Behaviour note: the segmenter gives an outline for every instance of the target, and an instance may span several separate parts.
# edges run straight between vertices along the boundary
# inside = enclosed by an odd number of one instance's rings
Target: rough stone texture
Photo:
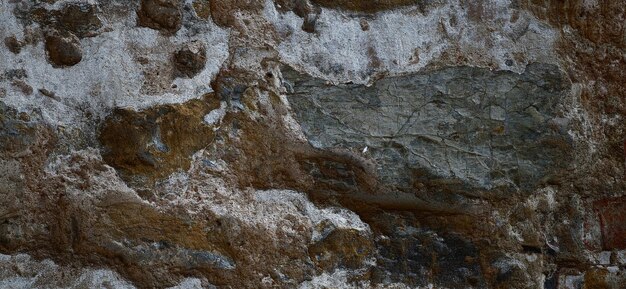
[[[5,46],[12,52],[16,54],[18,54],[21,50],[21,43],[14,37],[15,36],[5,37],[4,42]]]
[[[138,19],[136,23],[140,26],[148,27],[154,29],[163,31],[167,33],[173,33],[180,29],[182,15],[180,9],[180,4],[178,0],[143,0],[137,14]]]
[[[413,75],[385,78],[368,87],[357,85],[336,86],[324,88],[324,81],[282,72],[287,81],[289,101],[304,132],[313,146],[324,149],[339,147],[355,150],[362,149],[376,160],[378,174],[384,181],[392,184],[402,191],[413,191],[414,176],[425,169],[435,177],[461,181],[465,185],[491,189],[499,187],[528,190],[542,179],[549,178],[553,170],[565,168],[573,144],[567,133],[569,119],[558,116],[559,102],[569,88],[557,67],[532,63],[522,75],[508,72],[492,72],[488,70],[464,67],[447,69]]]
[[[76,65],[78,63],[82,60],[82,52],[77,38],[71,34],[63,35],[52,33],[45,36],[45,47],[50,63],[57,67],[70,66]]]
[[[206,102],[194,100],[184,104],[158,106],[145,111],[137,112],[130,110],[118,109],[112,112],[107,118],[100,129],[99,140],[103,147],[102,155],[105,161],[118,170],[123,178],[132,183],[153,183],[155,178],[163,178],[178,170],[185,171],[189,169],[192,154],[211,143],[213,136],[213,132],[211,126],[203,122],[203,118],[208,112],[219,107],[219,101],[210,101],[211,96],[207,96]]]
[[[625,1],[401,0],[351,1],[301,0],[23,0],[0,1],[0,288],[502,288],[585,289],[626,287],[625,199],[626,195],[626,5]]]
[[[197,42],[193,42],[184,45],[180,50],[175,53],[174,57],[175,65],[179,73],[184,76],[188,77],[192,77],[196,75],[204,69],[206,62],[206,49],[202,43]]]
[[[624,197],[617,198],[611,198],[598,200],[594,204],[599,216],[602,235],[602,242],[604,250],[626,249],[626,222],[624,214],[626,207],[626,201]]]
[[[87,3],[75,3],[69,2],[57,4],[53,9],[48,10],[42,7],[41,3],[34,3],[26,2],[21,5],[16,7],[16,16],[27,22],[34,21],[40,24],[43,28],[56,30],[71,33],[81,38],[96,36],[103,25],[98,15],[98,7]]]

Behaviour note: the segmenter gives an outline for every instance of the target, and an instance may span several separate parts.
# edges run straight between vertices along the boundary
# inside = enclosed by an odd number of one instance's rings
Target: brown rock
[[[45,47],[48,57],[49,62],[55,67],[74,66],[82,60],[82,51],[79,40],[77,37],[70,33],[63,35],[59,33],[51,33],[45,36]]]
[[[35,157],[31,155],[35,152],[47,155],[52,149],[56,142],[56,137],[51,131],[50,127],[39,122],[23,119],[15,109],[11,108],[0,102],[0,158],[5,156],[14,157],[18,156],[23,157]],[[29,151],[31,153],[24,153]]]
[[[209,104],[200,100],[193,100],[183,104],[157,106],[143,111],[136,111],[129,109],[117,109],[107,117],[100,131],[99,139],[104,148],[103,157],[106,162],[121,172],[122,177],[132,184],[140,183],[146,185],[150,184],[153,180],[167,176],[178,169],[185,170],[189,168],[191,155],[211,142],[213,138],[213,132],[211,127],[203,122],[203,118],[209,111],[217,107],[219,103],[214,101]]]
[[[204,69],[206,62],[206,49],[203,43],[198,41],[195,41],[190,43],[185,44],[180,50],[175,53],[174,58],[174,63],[179,73],[183,76],[191,78],[199,73]]]
[[[603,140],[597,154],[592,157],[594,161],[588,164],[592,167],[589,171],[583,171],[575,178],[576,186],[590,194],[603,194],[607,192],[623,192],[626,187],[623,157],[618,147],[626,136],[623,124],[605,125],[603,119],[619,115],[623,118],[626,114],[626,88],[623,84],[626,77],[626,60],[623,56],[626,46],[625,30],[626,24],[623,19],[626,15],[626,6],[619,1],[600,1],[593,5],[581,0],[553,1],[519,1],[521,8],[531,11],[536,17],[549,23],[558,29],[564,31],[557,43],[557,52],[567,65],[565,69],[572,82],[583,84],[581,94],[581,103],[589,113],[591,121],[598,125],[594,135]]]
[[[214,1],[210,1],[210,10],[211,16],[214,22],[219,25],[225,27],[229,27],[234,26],[236,19],[236,14],[238,11],[255,12],[260,12],[263,8],[264,2],[259,0],[216,0]]]
[[[97,31],[102,27],[102,23],[97,15],[96,6],[85,4],[67,4],[60,12],[57,17],[58,18],[58,22],[63,29],[71,32],[80,38],[87,37],[91,37],[97,35]]]
[[[355,269],[361,267],[363,263],[374,251],[374,246],[373,241],[361,232],[353,229],[335,229],[323,239],[314,244],[309,247],[309,254],[312,260],[320,267],[325,270],[330,271],[339,266]]]
[[[23,94],[27,95],[31,95],[33,92],[33,88],[25,82],[22,80],[14,80],[12,83],[12,85],[18,88]]]
[[[607,250],[618,249],[626,249],[626,197],[620,197],[618,198],[611,198],[599,200],[594,203],[594,207],[598,214],[599,215],[601,228],[603,248]]]
[[[5,46],[13,53],[15,54],[19,54],[23,45],[15,36],[5,37],[4,42]]]
[[[597,5],[589,5],[583,0],[547,1],[530,1],[519,1],[522,7],[526,8],[542,19],[548,20],[552,24],[556,26],[568,25],[579,32],[583,37],[590,40],[595,43],[612,43],[618,45],[625,45],[623,35],[623,30],[626,24],[623,20],[626,11],[626,7],[619,1],[605,1]]]
[[[309,33],[314,33],[315,31],[315,26],[318,16],[318,14],[309,14],[304,17],[304,21],[302,26],[302,30]]]
[[[137,25],[150,28],[164,32],[173,34],[181,28],[182,14],[180,7],[180,4],[178,0],[143,0],[137,15],[138,16]]]
[[[611,285],[607,277],[610,273],[605,269],[598,268],[594,268],[585,272],[584,278],[583,289],[607,289],[618,288]]]
[[[195,0],[192,5],[195,11],[197,16],[203,19],[207,20],[210,16],[210,5],[208,0]]]
[[[360,23],[359,21],[362,31],[368,31],[369,29],[369,24],[367,20],[362,18],[361,20],[360,18]]]

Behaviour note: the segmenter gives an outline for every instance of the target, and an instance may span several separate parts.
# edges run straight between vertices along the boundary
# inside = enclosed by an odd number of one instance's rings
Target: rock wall
[[[370,0],[0,0],[0,288],[529,288],[562,289],[626,288],[626,2],[595,0]]]

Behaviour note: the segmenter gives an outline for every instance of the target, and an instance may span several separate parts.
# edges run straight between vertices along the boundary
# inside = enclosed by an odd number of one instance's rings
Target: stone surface
[[[80,38],[93,37],[99,34],[103,25],[98,12],[98,6],[87,3],[60,3],[49,9],[45,9],[43,3],[24,2],[16,8],[16,16],[25,22],[36,22],[46,29],[61,31],[65,33],[72,33]]]
[[[91,37],[96,35],[102,26],[102,22],[97,14],[97,6],[85,4],[66,4],[57,16],[59,25],[60,27],[73,33],[81,38],[86,37]]]
[[[411,191],[415,181],[413,175],[425,169],[437,178],[458,179],[465,185],[487,189],[501,187],[513,189],[531,189],[541,180],[550,176],[551,171],[566,168],[566,160],[572,151],[572,140],[567,134],[569,119],[559,117],[559,102],[568,86],[563,74],[554,66],[533,64],[522,74],[492,72],[484,69],[463,68],[445,69],[428,73],[381,79],[368,88],[359,84],[325,88],[323,80],[307,78],[292,72],[282,71],[287,81],[289,101],[302,128],[309,141],[314,147],[325,149],[340,147],[355,150],[367,149],[366,153],[376,161],[378,174],[383,181],[391,184],[401,191]]]
[[[9,0],[0,2],[0,283],[1,288],[493,288],[556,289],[625,288],[624,200],[626,191],[626,62],[625,1],[401,0],[185,0]]]
[[[111,113],[104,122],[100,131],[99,140],[103,146],[103,158],[112,166],[119,170],[122,176],[130,182],[145,182],[142,178],[148,178],[147,182],[154,181],[155,178],[163,178],[180,169],[184,171],[189,169],[192,154],[211,143],[213,136],[212,128],[202,118],[212,110],[219,108],[219,101],[210,101],[211,96],[207,96],[206,102],[194,100],[182,105],[166,105],[143,111],[137,112],[130,110],[119,109]],[[138,180],[131,180],[130,175],[138,177]]]
[[[14,37],[16,36],[5,37],[4,42],[5,46],[12,52],[16,54],[18,54],[21,50],[21,43]]]
[[[619,198],[611,198],[598,200],[594,203],[594,207],[598,212],[601,227],[603,248],[607,250],[622,249],[626,249],[626,225],[624,213],[626,208],[626,200],[623,196]]]
[[[179,73],[184,76],[188,77],[192,77],[196,75],[201,72],[204,68],[206,64],[206,49],[202,43],[198,42],[193,42],[184,45],[180,50],[175,53],[174,57],[175,65]]]
[[[82,51],[77,37],[71,34],[61,35],[56,33],[52,33],[45,36],[45,47],[48,58],[51,64],[56,67],[72,66],[78,64],[82,59]]]
[[[179,28],[180,30],[182,14],[180,10],[180,4],[178,0],[143,0],[137,14],[138,19],[136,23],[140,26],[148,27],[154,29],[163,31],[167,33],[175,33]]]

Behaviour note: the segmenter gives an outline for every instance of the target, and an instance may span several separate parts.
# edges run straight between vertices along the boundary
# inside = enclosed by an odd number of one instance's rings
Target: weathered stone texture
[[[202,43],[197,42],[193,42],[184,45],[180,50],[175,53],[174,58],[175,65],[179,73],[184,76],[188,77],[192,77],[196,75],[204,69],[206,64],[206,49]]]
[[[192,154],[211,143],[213,136],[212,127],[204,122],[203,117],[211,110],[219,107],[219,101],[216,101],[212,95],[208,95],[205,102],[197,100],[192,101],[183,105],[166,105],[143,111],[137,112],[130,110],[119,109],[115,111],[105,120],[100,132],[99,139],[103,146],[103,158],[109,164],[119,170],[122,176],[132,184],[151,184],[157,178],[163,178],[178,170],[189,170]]]
[[[70,34],[65,35],[53,34],[45,36],[45,48],[50,62],[57,67],[72,66],[78,64],[82,59],[82,52],[77,38]]]
[[[603,249],[607,250],[626,249],[626,225],[624,213],[626,213],[626,201],[624,197],[618,198],[611,198],[599,200],[594,203],[594,206],[597,211],[599,216],[602,235],[602,239]]]
[[[325,149],[340,147],[355,150],[363,150],[376,161],[378,173],[383,181],[391,184],[403,191],[411,191],[415,172],[423,169],[440,178],[457,178],[467,185],[484,188],[532,189],[539,181],[550,177],[550,172],[567,167],[566,161],[572,150],[572,141],[567,134],[568,118],[559,117],[559,101],[569,87],[563,75],[555,66],[532,64],[524,74],[490,72],[486,69],[452,68],[415,75],[384,78],[368,88],[357,84],[326,88],[322,80],[307,78],[292,72],[283,71],[287,81],[289,99],[298,120],[313,147]]]
[[[626,288],[626,5],[625,1],[461,0],[89,0],[0,0],[0,288],[316,288],[567,289]]]
[[[137,24],[141,26],[147,27],[158,30],[161,30],[167,33],[174,33],[179,30],[181,25],[182,16],[179,0],[143,0],[139,10],[137,13]]]

